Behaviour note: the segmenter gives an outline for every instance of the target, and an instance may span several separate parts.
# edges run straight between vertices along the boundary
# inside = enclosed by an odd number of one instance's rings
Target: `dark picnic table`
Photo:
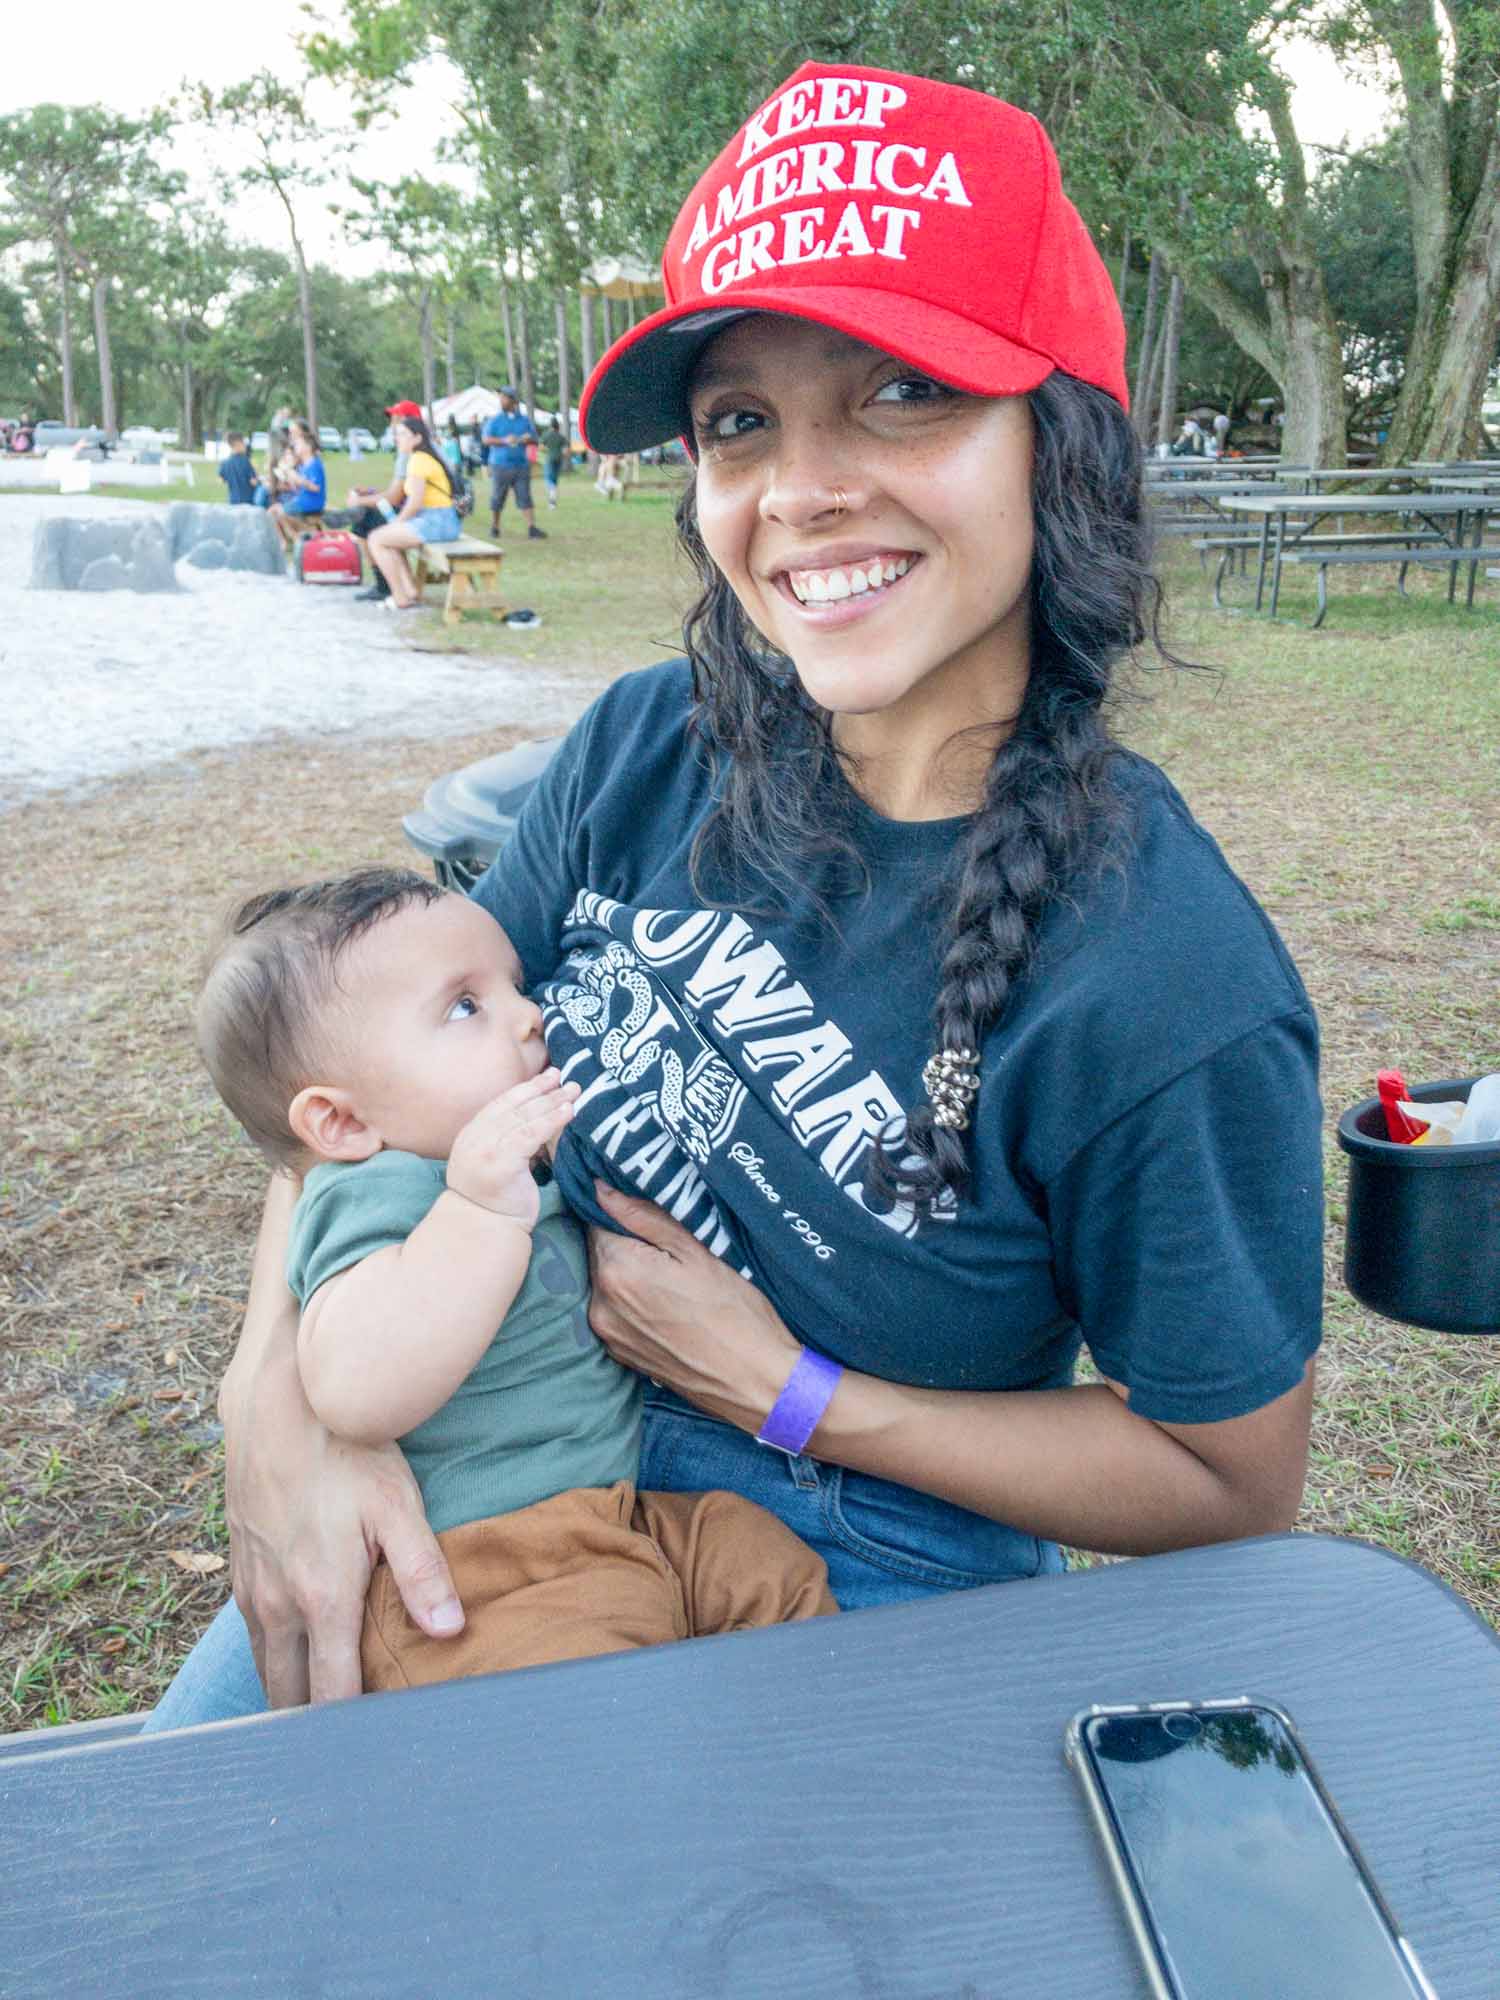
[[[1131,2000],[1146,1991],[1061,1745],[1066,1720],[1088,1703],[1255,1694],[1288,1708],[1443,2000],[1495,2000],[1500,1975],[1500,1644],[1467,1607],[1428,1573],[1372,1546],[1313,1535],[1263,1538],[792,1626],[106,1745],[0,1758],[0,1991],[7,2000],[179,2000],[258,1995],[283,2000],[452,2000],[501,1994],[541,2000]],[[1328,1968],[1330,2000],[1351,2000]]]
[[[1268,576],[1270,584],[1269,616],[1276,617],[1283,569],[1289,556],[1300,562],[1387,561],[1425,566],[1449,565],[1448,598],[1454,600],[1458,566],[1468,564],[1467,602],[1471,607],[1478,565],[1498,553],[1481,546],[1488,516],[1500,510],[1500,494],[1482,491],[1387,494],[1289,492],[1224,497],[1217,503],[1225,513],[1260,517],[1259,555],[1254,610],[1262,611]],[[1395,543],[1403,533],[1398,529],[1378,554],[1358,550],[1356,536],[1320,535],[1320,522],[1350,516],[1393,517],[1422,524],[1406,537],[1411,544],[1406,554]],[[1326,568],[1319,568],[1319,624],[1326,606]],[[1222,607],[1221,586],[1231,549],[1226,549],[1215,583],[1215,597]],[[1288,522],[1297,522],[1296,531],[1288,536]],[[1308,544],[1315,535],[1322,549]]]

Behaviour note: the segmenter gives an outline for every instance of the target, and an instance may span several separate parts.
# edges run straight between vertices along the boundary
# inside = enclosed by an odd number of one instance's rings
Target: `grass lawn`
[[[215,1390],[241,1311],[263,1175],[198,1073],[186,1029],[199,943],[232,890],[372,859],[409,860],[398,822],[437,773],[504,744],[493,735],[353,747],[280,743],[199,756],[76,799],[35,801],[0,820],[9,882],[0,935],[12,989],[0,1040],[0,1095],[8,1134],[0,1174],[0,1729],[104,1714],[149,1704],[228,1589]],[[1171,551],[1172,643],[1208,674],[1145,673],[1119,721],[1125,737],[1161,761],[1274,918],[1301,966],[1323,1020],[1328,1139],[1327,1327],[1303,1526],[1369,1537],[1423,1561],[1500,1624],[1500,1347],[1405,1330],[1361,1310],[1340,1285],[1343,1163],[1332,1142],[1332,1119],[1391,1061],[1419,1080],[1500,1069],[1500,808],[1494,778],[1500,739],[1500,610],[1450,611],[1436,576],[1418,577],[1406,603],[1380,575],[1335,580],[1333,613],[1321,633],[1216,613],[1193,557]],[[685,586],[668,543],[672,493],[664,483],[610,506],[575,474],[541,544],[507,533],[506,595],[544,614],[535,634],[472,622],[447,633],[433,614],[412,620],[412,646],[534,661],[577,675],[579,704],[614,674],[670,649]],[[1295,578],[1283,603],[1289,617],[1312,605],[1312,579]]]

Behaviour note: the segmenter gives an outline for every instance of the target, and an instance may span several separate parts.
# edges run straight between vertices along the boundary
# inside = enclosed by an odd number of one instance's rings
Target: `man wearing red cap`
[[[359,510],[348,523],[349,531],[365,540],[374,530],[395,517],[405,499],[406,455],[397,453],[391,481],[385,490],[357,487],[349,489],[350,504]],[[357,594],[360,601],[379,602],[389,597],[391,588],[377,566],[372,565],[374,576],[372,584]],[[423,417],[421,406],[408,398],[386,407],[385,414],[391,419]]]

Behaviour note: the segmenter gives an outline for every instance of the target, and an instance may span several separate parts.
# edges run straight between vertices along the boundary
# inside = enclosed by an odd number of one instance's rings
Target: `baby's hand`
[[[539,1213],[539,1195],[530,1170],[531,1160],[559,1134],[572,1117],[580,1085],[564,1081],[555,1067],[505,1092],[481,1109],[457,1135],[447,1164],[447,1187],[479,1206],[531,1229]]]

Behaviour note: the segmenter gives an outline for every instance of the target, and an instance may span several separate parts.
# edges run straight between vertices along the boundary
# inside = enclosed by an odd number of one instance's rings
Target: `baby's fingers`
[[[513,1087],[496,1100],[496,1104],[504,1104],[518,1110],[538,1101],[545,1101],[558,1094],[570,1101],[580,1095],[580,1086],[575,1082],[564,1082],[560,1071],[554,1066],[550,1066],[537,1076]]]

